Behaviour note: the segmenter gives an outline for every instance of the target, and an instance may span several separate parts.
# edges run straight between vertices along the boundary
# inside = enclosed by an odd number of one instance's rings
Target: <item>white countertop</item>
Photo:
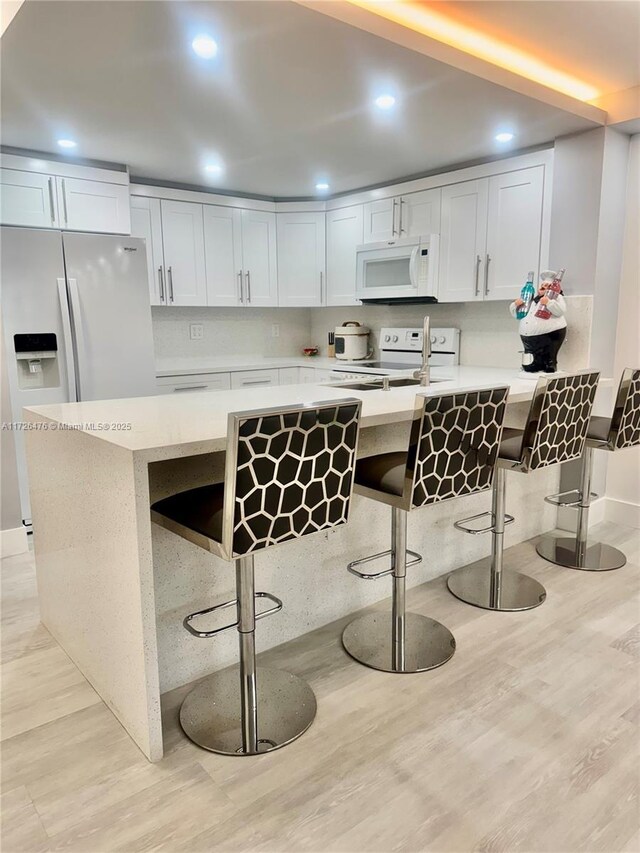
[[[531,380],[518,378],[515,369],[460,367],[432,368],[432,378],[442,380],[425,389],[414,386],[384,390],[357,391],[320,384],[304,384],[219,391],[193,392],[181,395],[164,395],[113,400],[70,403],[25,408],[28,417],[31,413],[57,425],[80,425],[80,431],[131,452],[162,451],[165,458],[171,455],[171,449],[182,455],[225,449],[228,413],[255,409],[354,397],[363,400],[362,423],[364,427],[409,420],[413,415],[416,393],[436,394],[458,390],[469,390],[502,384],[510,386],[509,402],[515,403],[530,400],[536,383]],[[130,428],[118,428],[113,424],[131,424]],[[97,426],[106,423],[108,428]]]
[[[324,356],[307,357],[300,355],[281,357],[244,356],[238,355],[202,359],[184,358],[156,359],[156,377],[180,376],[222,372],[295,367],[307,367],[331,370],[337,368],[368,371],[357,362],[341,360]]]

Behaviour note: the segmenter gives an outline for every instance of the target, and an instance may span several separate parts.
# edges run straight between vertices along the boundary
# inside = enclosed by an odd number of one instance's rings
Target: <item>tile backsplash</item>
[[[338,308],[175,308],[157,307],[152,309],[155,350],[157,358],[209,358],[221,356],[258,356],[275,357],[299,354],[304,346],[319,345],[322,355],[326,354],[327,333],[348,320],[357,320],[372,329],[371,343],[377,355],[380,328],[386,326],[421,326],[425,312],[430,315],[432,326],[456,327],[461,330],[461,363],[465,365],[518,367],[521,362],[518,326],[509,313],[507,301],[451,304],[346,307]],[[589,364],[592,306],[592,296],[567,297],[569,330],[559,358],[559,366],[565,370],[579,369]],[[201,323],[204,327],[203,340],[190,340],[190,323]],[[279,326],[279,336],[273,337],[273,325]]]

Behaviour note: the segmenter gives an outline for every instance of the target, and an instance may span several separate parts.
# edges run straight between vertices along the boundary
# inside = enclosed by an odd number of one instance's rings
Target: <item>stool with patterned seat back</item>
[[[207,750],[232,755],[252,755],[281,747],[300,736],[313,721],[316,710],[315,696],[307,683],[290,673],[255,666],[255,621],[281,609],[283,603],[272,594],[254,591],[254,554],[347,522],[351,501],[361,406],[360,400],[348,398],[297,406],[229,414],[224,483],[195,488],[158,501],[150,508],[155,522],[225,560],[236,562],[236,598],[188,615],[183,624],[194,637],[210,638],[223,631],[237,627],[239,642],[239,669],[224,670],[204,679],[186,696],[180,711],[181,726],[189,738]],[[219,628],[199,631],[193,624],[203,617],[229,607],[236,607],[237,621]],[[255,598],[267,599],[274,605],[259,613],[255,612]]]
[[[579,458],[583,451],[599,377],[599,372],[583,371],[578,373],[538,379],[524,429],[505,429],[499,453],[496,474],[493,482],[492,511],[455,522],[456,528],[472,534],[491,532],[492,538],[491,556],[474,565],[463,568],[451,574],[448,579],[448,588],[458,598],[470,604],[487,609],[506,611],[531,609],[543,603],[547,592],[537,580],[515,571],[503,571],[504,527],[515,519],[505,513],[506,469],[526,473]],[[488,516],[492,519],[488,526],[477,527],[478,520]]]
[[[392,612],[373,612],[350,622],[343,633],[343,646],[352,657],[368,666],[384,671],[405,673],[430,670],[446,662],[455,652],[455,639],[443,624],[419,614],[405,612],[406,568],[421,561],[421,556],[406,549],[408,512],[418,508],[490,488],[500,441],[508,391],[507,386],[466,392],[419,395],[408,450],[363,458],[357,462],[354,488],[356,493],[392,507],[391,546],[389,550],[349,563],[348,571],[368,581],[392,575]],[[391,568],[373,573],[362,572],[359,567],[383,557],[390,557]]]
[[[582,464],[580,489],[547,497],[547,501],[556,505],[573,507],[577,509],[576,537],[544,537],[537,546],[537,552],[547,560],[561,566],[588,571],[605,571],[617,569],[625,565],[626,557],[623,552],[605,543],[588,541],[589,513],[592,498],[597,496],[591,492],[594,450],[601,449],[611,452],[630,447],[640,445],[640,369],[626,368],[622,375],[613,412],[610,418],[595,416],[590,419]]]

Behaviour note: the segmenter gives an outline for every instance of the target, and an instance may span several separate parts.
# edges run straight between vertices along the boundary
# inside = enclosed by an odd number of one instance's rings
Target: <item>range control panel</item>
[[[422,352],[423,329],[413,328],[382,328],[380,334],[380,340],[379,344],[382,351],[389,351]],[[459,342],[460,330],[456,328],[433,328],[430,335],[432,352],[445,352],[458,354],[459,349]]]

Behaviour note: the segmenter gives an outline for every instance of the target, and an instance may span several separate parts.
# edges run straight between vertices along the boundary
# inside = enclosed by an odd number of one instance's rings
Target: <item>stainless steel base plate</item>
[[[604,543],[588,543],[582,554],[578,551],[575,537],[564,538],[546,537],[538,543],[536,549],[538,554],[548,561],[560,566],[587,571],[609,571],[623,567],[626,563],[626,555],[621,551]]]
[[[454,654],[456,646],[454,637],[445,626],[436,621],[418,614],[407,613],[405,617],[404,661],[399,657],[400,665],[394,667],[391,612],[376,612],[360,617],[349,624],[344,631],[342,637],[343,646],[351,657],[372,668],[389,672],[402,672],[407,673],[425,671],[438,667],[447,662]]]
[[[502,611],[518,611],[532,609],[543,603],[546,597],[546,590],[539,582],[528,576],[509,570],[503,571],[499,590],[491,594],[490,558],[459,570],[450,575],[447,582],[450,592],[459,599],[474,606],[486,609]]]
[[[243,751],[241,723],[240,677],[238,667],[211,675],[199,684],[185,697],[180,712],[180,723],[185,733],[194,743],[210,751],[227,755],[242,755],[257,754]],[[257,667],[258,753],[268,752],[286,745],[302,735],[310,726],[316,716],[316,698],[311,688],[305,681],[290,673],[278,670]]]

